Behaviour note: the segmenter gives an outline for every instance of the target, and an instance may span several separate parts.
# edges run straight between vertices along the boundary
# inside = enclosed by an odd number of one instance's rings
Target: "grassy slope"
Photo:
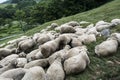
[[[117,62],[118,61],[120,62],[120,47],[118,50],[117,54],[113,55],[114,56],[104,57],[106,58],[102,57],[98,58],[98,57],[93,54],[95,54],[94,52],[94,48],[96,44],[98,44],[104,40],[106,39],[98,37],[97,40],[97,42],[89,44],[90,45],[86,45],[88,46],[89,53],[90,51],[89,55],[91,62],[90,64],[85,71],[77,75],[75,75],[67,76],[67,79],[65,80],[101,80],[99,79],[104,80],[120,80],[120,63]],[[28,31],[27,33],[26,31],[26,35],[31,35],[35,33],[40,31],[42,29],[49,25],[53,22],[55,22],[59,24],[59,25],[66,22],[73,20],[78,21],[83,21],[81,20],[92,22],[94,23],[100,20],[110,21],[115,18],[120,18],[120,0],[115,0],[113,1],[108,3],[98,8],[85,12],[78,14],[68,17],[67,17],[57,20],[49,22],[46,23],[40,26]],[[116,32],[120,32],[120,26],[118,26],[116,27],[111,31]],[[112,61],[115,63],[108,64],[107,61]]]
[[[106,39],[102,38],[99,38],[98,36],[97,41],[97,42],[89,44],[88,47],[89,53],[90,51],[89,55],[91,62],[90,64],[85,71],[80,74],[76,75],[67,76],[67,79],[65,80],[101,80],[99,79],[104,80],[120,80],[120,63],[117,62],[115,61],[119,61],[120,62],[120,47],[118,50],[117,54],[115,54],[115,55],[103,58],[104,57],[99,58],[94,55],[95,54],[94,51],[94,47],[98,44],[104,40]],[[120,18],[120,0],[115,0],[113,1],[108,3],[98,8],[85,12],[81,13],[71,16],[67,17],[57,20],[46,23],[38,27],[31,30],[26,33],[27,35],[31,35],[35,33],[35,32],[39,32],[42,29],[49,25],[53,22],[55,22],[59,24],[59,25],[72,20],[78,21],[82,21],[82,20],[91,22],[95,23],[100,20],[110,21],[115,18]],[[120,26],[118,26],[111,31],[115,32],[120,32]],[[108,64],[107,61],[112,61],[115,63],[111,64]]]

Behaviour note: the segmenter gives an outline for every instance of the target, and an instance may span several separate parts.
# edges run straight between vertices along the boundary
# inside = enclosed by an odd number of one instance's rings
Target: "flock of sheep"
[[[109,29],[110,29],[115,26],[120,24],[120,19],[114,19],[109,23],[104,21],[100,21],[95,24],[96,25],[92,24],[89,25],[85,28],[82,27],[81,24],[87,24],[89,23],[84,21],[79,23],[75,21],[71,21],[67,23],[63,24],[59,26],[58,25],[57,23],[53,23],[45,29],[43,29],[40,33],[36,33],[32,36],[23,36],[17,39],[7,42],[8,45],[2,48],[0,48],[0,80],[64,80],[66,75],[74,74],[78,74],[83,71],[89,66],[90,62],[90,60],[88,54],[88,50],[86,44],[90,44],[92,42],[96,42],[96,37],[99,36],[105,36],[107,39],[95,47],[95,53],[99,56],[107,56],[116,53],[117,49],[120,44],[120,33],[110,33]]]

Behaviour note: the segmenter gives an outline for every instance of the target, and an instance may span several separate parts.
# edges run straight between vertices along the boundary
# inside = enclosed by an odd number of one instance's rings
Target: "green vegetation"
[[[77,75],[71,75],[66,77],[67,79],[65,80],[120,80],[120,47],[118,48],[118,52],[115,54],[111,56],[107,57],[97,57],[94,52],[94,47],[98,44],[105,40],[105,38],[101,37],[97,37],[97,42],[92,43],[86,46],[88,46],[88,51],[90,52],[89,55],[91,62],[90,64],[85,71]],[[115,18],[120,18],[120,0],[115,0],[113,1],[108,3],[98,8],[81,13],[71,16],[62,18],[58,20],[51,21],[39,26],[26,32],[25,35],[32,35],[37,32],[38,32],[43,29],[50,25],[51,23],[55,22],[59,24],[60,25],[67,22],[72,21],[74,20],[79,22],[82,21],[86,21],[90,22],[95,23],[98,21],[102,20],[106,21],[110,21]],[[120,32],[120,26],[117,26],[112,29],[112,32]],[[8,41],[8,39],[4,41],[1,41],[0,43],[2,43]],[[16,37],[15,37],[12,39],[20,37],[18,36]],[[17,28],[14,28],[13,30],[11,29],[13,31]],[[4,33],[0,31],[0,34]],[[18,31],[19,30],[15,30],[16,31]],[[111,61],[113,62],[110,62]]]

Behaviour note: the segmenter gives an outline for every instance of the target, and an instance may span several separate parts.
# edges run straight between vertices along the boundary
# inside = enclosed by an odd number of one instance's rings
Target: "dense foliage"
[[[63,17],[71,15],[85,11],[92,9],[101,5],[109,1],[112,1],[110,0],[40,0],[40,2],[38,3],[35,2],[39,0],[10,0],[12,4],[9,5],[3,8],[0,8],[0,25],[5,25],[7,23],[8,25],[9,21],[17,20],[20,21],[24,21],[29,25],[37,23],[42,24],[42,23],[57,19]],[[13,3],[17,5],[13,6],[12,5]]]

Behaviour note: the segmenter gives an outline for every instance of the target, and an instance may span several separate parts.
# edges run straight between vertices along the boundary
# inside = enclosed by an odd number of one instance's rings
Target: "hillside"
[[[80,74],[76,75],[71,75],[66,77],[67,79],[65,80],[120,80],[120,46],[118,49],[117,53],[114,55],[107,57],[98,57],[95,55],[93,54],[95,54],[94,50],[95,46],[105,40],[105,38],[101,37],[97,37],[97,42],[92,43],[87,45],[88,47],[89,54],[88,54],[90,58],[91,62],[90,64],[85,71]],[[81,13],[71,16],[62,18],[58,20],[48,22],[35,28],[30,30],[25,33],[25,35],[29,35],[28,36],[35,34],[33,33],[36,33],[50,25],[50,24],[54,22],[59,24],[60,25],[67,22],[72,21],[79,21],[77,22],[83,21],[87,21],[95,24],[97,22],[101,20],[103,20],[109,22],[113,19],[116,18],[120,18],[120,0],[113,0],[113,1],[106,4],[98,8],[85,12]],[[120,32],[120,25],[116,27],[111,30],[113,32]],[[0,43],[2,43],[7,41],[9,40],[4,40],[6,41],[1,41]],[[107,63],[111,61],[115,64],[109,63]],[[15,38],[19,37],[18,35],[17,37],[13,37]],[[86,27],[86,25],[83,26]]]

